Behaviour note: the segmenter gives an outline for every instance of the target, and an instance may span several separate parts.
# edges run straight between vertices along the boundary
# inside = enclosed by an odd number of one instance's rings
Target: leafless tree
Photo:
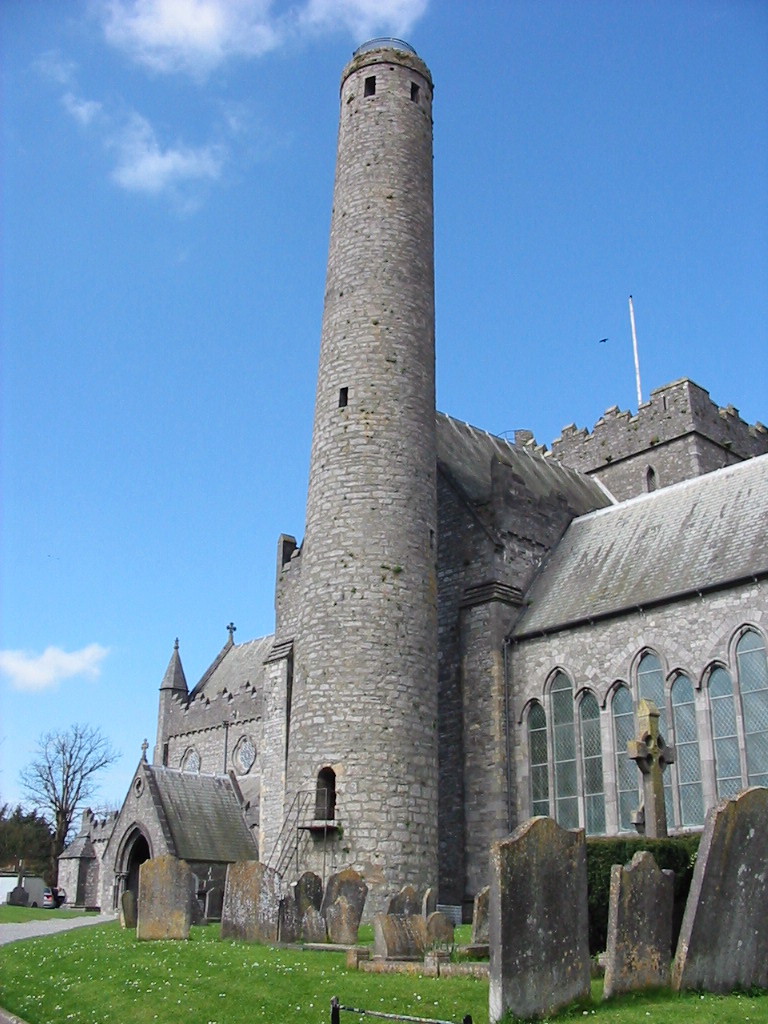
[[[98,728],[75,724],[64,731],[47,733],[40,738],[34,760],[20,772],[20,782],[29,802],[48,817],[53,831],[52,854],[52,869],[55,875],[57,868],[57,859],[63,850],[78,811],[83,809],[96,787],[96,774],[118,760],[119,755]]]

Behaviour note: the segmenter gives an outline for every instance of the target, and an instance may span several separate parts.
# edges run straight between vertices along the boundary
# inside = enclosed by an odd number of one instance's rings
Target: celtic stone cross
[[[638,708],[638,726],[639,738],[628,742],[627,750],[629,758],[635,761],[642,774],[643,784],[643,806],[640,814],[633,817],[636,823],[642,822],[644,834],[650,838],[666,837],[668,835],[662,773],[665,767],[675,761],[673,747],[667,745],[659,732],[659,721],[660,713],[654,702],[642,699]]]

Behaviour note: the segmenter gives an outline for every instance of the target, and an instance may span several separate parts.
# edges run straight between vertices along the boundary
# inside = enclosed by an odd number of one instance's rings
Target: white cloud
[[[67,652],[57,647],[48,647],[42,654],[36,655],[27,651],[13,650],[0,651],[0,671],[8,677],[13,688],[22,691],[39,691],[57,686],[62,680],[78,676],[98,677],[101,670],[100,664],[110,651],[108,649],[94,642],[78,651]]]
[[[62,86],[71,86],[74,81],[76,72],[76,64],[62,57],[58,51],[48,51],[35,61],[35,66],[45,77]]]
[[[272,0],[106,0],[104,27],[108,41],[127,52],[138,61],[160,71],[177,71],[182,70],[204,73],[231,56],[259,56],[276,47],[280,41],[279,20],[271,14]]]
[[[62,97],[62,103],[66,111],[77,121],[83,126],[87,127],[102,110],[102,106],[99,102],[80,98],[71,92],[67,92]]]
[[[191,147],[179,144],[174,147],[162,148],[150,123],[138,114],[134,113],[122,130],[112,136],[111,145],[118,151],[118,163],[112,174],[113,181],[127,190],[155,194],[174,189],[181,184],[217,179],[221,173],[224,160],[224,155],[220,147],[211,146]]]
[[[279,14],[275,12],[273,0],[103,0],[102,10],[105,35],[109,42],[130,54],[136,60],[162,72],[185,71],[203,76],[230,57],[257,57],[295,38],[296,33],[347,29],[359,43],[378,33],[407,34],[426,11],[430,0],[299,0]]]
[[[429,0],[308,0],[301,16],[303,21],[315,27],[333,29],[345,26],[361,43],[379,33],[386,33],[398,36],[407,35],[426,11]]]

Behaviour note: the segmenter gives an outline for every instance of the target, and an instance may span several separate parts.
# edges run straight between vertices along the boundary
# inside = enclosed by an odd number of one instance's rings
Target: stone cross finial
[[[142,754],[142,761],[146,761],[147,759],[148,742],[145,738],[141,746]]]
[[[635,761],[642,774],[643,782],[643,812],[644,834],[650,838],[667,837],[667,826],[662,773],[665,767],[675,761],[673,748],[667,745],[659,732],[659,721],[660,713],[654,702],[642,699],[638,708],[638,725],[639,739],[629,741],[627,747],[628,757]]]
[[[226,627],[229,633],[229,641],[232,645],[234,642],[234,633],[237,627],[236,627],[233,622],[230,622],[227,627]]]

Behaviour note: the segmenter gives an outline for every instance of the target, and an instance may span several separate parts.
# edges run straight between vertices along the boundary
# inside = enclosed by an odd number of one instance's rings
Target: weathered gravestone
[[[279,941],[285,943],[292,943],[297,941],[300,933],[300,920],[298,914],[298,910],[294,894],[291,892],[280,897],[278,933]]]
[[[422,960],[429,945],[426,919],[422,915],[381,914],[374,917],[374,955],[376,959],[409,961]]]
[[[8,906],[25,907],[29,905],[29,894],[22,884],[17,884],[8,894],[6,900]]]
[[[590,962],[588,936],[586,849],[583,830],[564,830],[550,818],[536,817],[519,826],[511,836],[492,845],[489,921],[490,959],[489,1020],[496,1022],[508,1011],[527,1019],[548,1015],[575,999],[590,996]]]
[[[125,929],[135,929],[137,925],[137,910],[135,893],[131,890],[126,890],[121,894],[119,919],[121,927]]]
[[[478,945],[489,944],[489,908],[490,886],[486,886],[477,893],[474,900],[473,908],[472,931],[472,945]]]
[[[358,940],[358,931],[361,916],[357,904],[349,901],[344,895],[340,895],[333,903],[326,907],[325,918],[328,941],[333,944],[344,945],[355,945]]]
[[[633,821],[645,836],[651,838],[666,837],[668,833],[663,782],[663,769],[675,761],[673,748],[666,744],[659,731],[660,712],[654,702],[642,699],[638,707],[638,739],[628,742],[628,757],[635,761],[642,775],[643,785],[643,807],[633,814]]]
[[[679,938],[672,974],[672,988],[677,989],[699,989],[719,993],[753,987],[768,988],[768,788],[751,787],[734,798],[722,801],[708,814],[698,853]]]
[[[263,943],[278,942],[281,891],[280,878],[274,870],[258,861],[242,861],[228,865],[221,919],[221,938]]]
[[[319,910],[312,905],[309,905],[301,919],[301,938],[306,943],[324,943],[327,937],[326,930],[326,922]]]
[[[444,914],[436,911],[429,916],[426,920],[427,932],[427,944],[429,949],[439,948],[444,949],[453,947],[454,941],[454,934],[455,932],[453,922]]]
[[[195,898],[195,885],[194,876],[187,862],[170,856],[162,856],[144,861],[139,868],[139,892],[136,935],[138,940],[188,939],[192,918],[192,905]]]
[[[659,869],[651,853],[643,850],[635,854],[628,866],[613,865],[611,872],[604,991],[604,998],[635,990],[665,986],[669,985],[674,891],[674,872]]]
[[[329,877],[321,910],[326,922],[328,940],[332,943],[348,945],[357,943],[357,934],[364,907],[368,889],[361,875],[352,869],[346,869]]]
[[[421,904],[417,893],[413,886],[407,884],[394,896],[390,899],[388,907],[387,913],[391,915],[412,916],[421,912]]]
[[[294,892],[299,919],[303,918],[310,905],[319,911],[322,905],[323,893],[323,884],[320,876],[310,871],[303,873],[294,886]]]
[[[426,919],[437,910],[437,891],[432,887],[426,889],[422,900],[421,913]]]

